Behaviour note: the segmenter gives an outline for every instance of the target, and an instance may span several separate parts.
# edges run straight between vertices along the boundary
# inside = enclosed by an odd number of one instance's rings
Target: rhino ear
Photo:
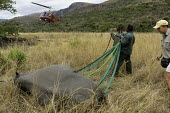
[[[16,76],[20,75],[18,74],[20,73],[16,72]]]
[[[20,75],[17,71],[16,74],[15,78],[16,76],[16,78],[20,77]]]
[[[16,82],[19,77],[20,77],[20,75],[17,71],[14,79],[14,84],[18,83]]]

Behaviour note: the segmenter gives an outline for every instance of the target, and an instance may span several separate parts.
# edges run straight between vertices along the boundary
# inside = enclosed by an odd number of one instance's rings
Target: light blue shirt
[[[163,33],[162,38],[163,38],[162,41],[161,45],[162,47],[162,56],[165,58],[170,58],[170,30],[169,27],[165,35]]]

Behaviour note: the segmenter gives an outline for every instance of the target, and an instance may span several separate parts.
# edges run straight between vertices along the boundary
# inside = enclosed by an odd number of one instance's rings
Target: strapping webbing
[[[106,52],[104,54],[96,59],[96,60],[94,60],[93,62],[80,69],[78,71],[75,72],[80,72],[82,70],[90,66],[90,65],[94,64],[96,62],[101,59],[101,58],[104,57],[104,60],[109,54],[111,54],[111,52],[118,46],[116,45],[111,48],[111,49]],[[86,71],[83,71],[81,72],[82,73]],[[99,64],[99,63],[96,63]],[[103,61],[103,60],[102,60]],[[90,68],[91,69],[91,68]],[[89,70],[89,69],[88,70]],[[87,71],[87,70],[86,70]]]
[[[109,82],[105,90],[105,93],[107,93],[109,88],[110,88],[112,82],[116,72],[117,68],[120,55],[121,43],[119,47],[118,46],[117,54],[117,58],[115,67]]]
[[[111,54],[110,54],[108,58],[98,69],[91,73],[85,76],[89,77],[97,72],[99,72],[103,69],[104,65],[105,67],[106,65],[111,58],[112,58],[114,53],[115,53],[116,49],[114,49]]]
[[[116,72],[118,64],[120,53],[121,48],[121,44],[119,43],[118,43],[109,50],[103,54],[103,55],[99,57],[91,63],[89,64],[77,71],[75,72],[83,73],[91,69],[96,66],[107,58],[107,60],[97,69],[89,74],[85,75],[88,77],[94,76],[95,75],[101,71],[106,65],[106,64],[111,60],[110,64],[100,82],[98,86],[98,87],[102,86],[102,85],[106,79],[108,75],[111,75],[111,77],[108,84],[107,85],[106,90],[105,88],[105,93],[107,93],[109,88],[110,88],[112,82]],[[114,68],[113,72],[110,71]]]

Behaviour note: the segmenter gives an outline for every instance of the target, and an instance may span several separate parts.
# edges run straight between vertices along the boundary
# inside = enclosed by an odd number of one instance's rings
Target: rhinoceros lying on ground
[[[38,98],[38,102],[43,105],[46,104],[48,104],[51,100],[52,96],[56,95],[54,100],[56,101],[61,97],[69,97],[73,101],[76,103],[80,103],[90,98],[93,91],[93,94],[95,91],[95,100],[97,100],[97,103],[102,101],[105,100],[105,96],[103,91],[97,89],[97,85],[90,79],[83,76],[78,73],[74,72],[75,71],[71,68],[63,65],[54,65],[39,69],[29,73],[20,75],[16,75],[15,81],[22,90],[29,93],[36,92]]]

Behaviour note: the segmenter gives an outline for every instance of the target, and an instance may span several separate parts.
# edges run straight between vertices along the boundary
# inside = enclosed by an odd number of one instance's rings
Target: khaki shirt
[[[167,33],[164,35],[162,35],[163,39],[161,44],[162,48],[162,56],[165,58],[170,58],[170,28],[168,28]]]

